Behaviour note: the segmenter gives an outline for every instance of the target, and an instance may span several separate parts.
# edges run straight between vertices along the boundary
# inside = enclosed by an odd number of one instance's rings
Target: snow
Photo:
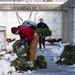
[[[10,66],[11,61],[15,60],[17,58],[17,55],[12,52],[12,53],[9,53],[9,51],[12,51],[13,50],[12,45],[14,42],[8,43],[6,44],[7,47],[6,47],[6,50],[0,50],[0,75],[28,75],[31,74],[31,75],[35,75],[35,73],[37,73],[36,75],[39,75],[39,73],[36,72],[40,72],[40,71],[30,71],[30,70],[24,72],[26,72],[20,73],[19,72],[15,70],[15,67],[14,66]],[[69,44],[69,43],[62,43],[62,42],[59,42],[59,43],[54,43],[55,45],[46,45],[46,48],[45,49],[43,48],[40,50],[38,49],[38,51],[37,54],[41,54],[47,57],[48,56],[48,57],[51,56],[52,53],[52,58],[49,59],[52,59],[53,61],[51,65],[53,65],[53,62],[56,62],[60,57],[59,57],[63,51],[65,45]],[[71,66],[68,66],[73,69],[67,69],[72,72],[73,71],[74,72],[75,71],[75,64]],[[62,62],[64,59],[62,59]],[[48,58],[47,61],[49,60]],[[41,75],[43,75],[42,73]],[[49,75],[48,73],[47,75]],[[49,50],[51,50],[49,51]],[[50,53],[51,52],[51,54]],[[44,72],[44,70],[43,71]],[[50,62],[49,62],[50,63]],[[50,66],[51,67],[51,66]],[[33,74],[34,73],[34,74]]]
[[[16,59],[17,57],[17,55],[13,53],[12,54],[8,54],[4,55],[5,60],[9,60],[12,61]]]
[[[14,72],[16,71],[14,66],[9,66],[11,65],[11,61],[15,60],[17,57],[17,55],[11,52],[10,54],[9,51],[12,51],[12,45],[13,43],[8,44],[8,42],[6,46],[8,47],[5,49],[0,50],[0,75],[10,75]]]
[[[16,69],[12,66],[10,66],[10,62],[4,59],[3,59],[1,60],[0,61],[0,75],[8,75],[9,70],[10,71],[14,72],[15,70]]]
[[[14,72],[13,75],[27,75],[32,73],[33,72],[29,70],[23,73]]]

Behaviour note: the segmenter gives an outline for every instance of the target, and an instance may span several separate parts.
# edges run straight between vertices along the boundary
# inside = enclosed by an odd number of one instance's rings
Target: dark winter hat
[[[38,19],[41,20],[43,20],[43,18]]]
[[[17,31],[17,28],[16,27],[12,27],[11,30],[11,31],[14,35]]]

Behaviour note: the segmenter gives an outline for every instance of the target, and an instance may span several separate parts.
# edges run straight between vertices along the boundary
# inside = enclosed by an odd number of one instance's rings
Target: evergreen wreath
[[[47,64],[45,60],[44,56],[41,55],[36,57],[35,61],[33,65],[35,66],[33,67],[31,67],[28,63],[27,58],[26,60],[28,49],[29,49],[29,45],[23,44],[25,45],[20,45],[20,44],[22,40],[17,40],[13,45],[13,52],[17,54],[17,58],[13,61],[11,62],[11,66],[13,66],[17,69],[15,70],[28,71],[26,70],[31,70],[35,69],[33,70],[38,69],[47,68]]]
[[[42,29],[44,28],[37,28],[36,31],[40,37],[45,36],[45,37],[50,36],[52,35],[52,31],[48,28]]]

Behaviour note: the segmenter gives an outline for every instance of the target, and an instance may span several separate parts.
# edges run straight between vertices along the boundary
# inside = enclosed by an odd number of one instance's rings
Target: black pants
[[[45,37],[39,37],[39,48],[42,48],[42,44],[44,49],[45,47]]]

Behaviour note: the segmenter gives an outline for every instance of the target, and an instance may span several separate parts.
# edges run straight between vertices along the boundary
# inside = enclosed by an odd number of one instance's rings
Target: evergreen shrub
[[[56,64],[67,65],[71,65],[75,64],[75,45],[66,45],[64,48],[64,49],[61,55],[60,54],[60,58],[56,63]]]

